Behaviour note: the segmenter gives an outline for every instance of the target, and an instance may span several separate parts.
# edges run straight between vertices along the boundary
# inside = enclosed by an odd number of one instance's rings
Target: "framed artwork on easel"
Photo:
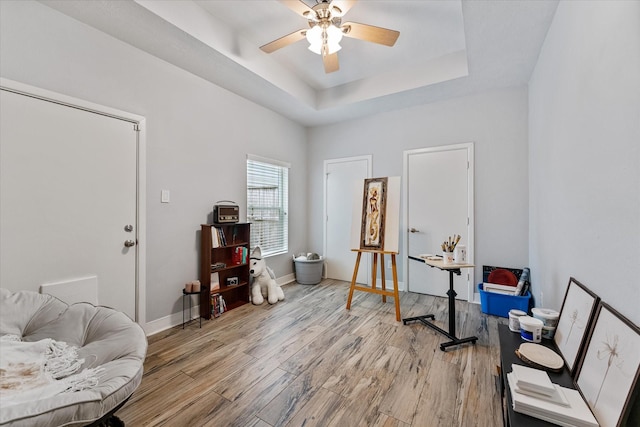
[[[388,177],[374,178],[365,179],[362,206],[362,215],[360,239],[360,249],[384,249],[384,241],[386,210],[387,186]]]
[[[576,372],[576,367],[581,351],[584,346],[587,336],[599,299],[597,295],[575,279],[571,277],[564,297],[554,338],[555,343],[572,375]]]

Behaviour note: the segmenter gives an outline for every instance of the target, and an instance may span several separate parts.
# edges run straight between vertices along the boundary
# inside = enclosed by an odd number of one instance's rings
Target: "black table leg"
[[[426,320],[427,319],[435,320],[435,316],[431,314],[403,319],[403,324],[414,321],[419,321],[423,324],[433,329],[451,339],[451,341],[439,344],[441,351],[446,351],[447,347],[455,346],[470,342],[474,345],[478,338],[474,336],[465,338],[457,338],[456,335],[455,324],[456,320],[455,307],[455,298],[457,294],[454,289],[454,274],[460,275],[460,269],[456,270],[449,270],[450,277],[448,294],[449,312],[449,331],[447,331]]]
[[[190,323],[192,319],[191,320],[192,306],[192,301],[191,296],[195,294],[200,294],[200,292],[187,292],[183,289],[183,298],[182,300],[183,308],[182,312],[183,316],[183,321],[182,328],[184,329],[186,323]],[[185,298],[188,298],[189,302],[189,310],[188,312],[189,320],[185,320]],[[199,316],[199,326],[201,329],[202,323],[202,316]]]

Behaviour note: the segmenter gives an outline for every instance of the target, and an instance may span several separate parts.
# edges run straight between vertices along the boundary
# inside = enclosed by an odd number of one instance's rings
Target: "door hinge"
[[[140,130],[139,124],[138,123],[134,123],[133,125],[134,129],[134,131],[139,132]]]

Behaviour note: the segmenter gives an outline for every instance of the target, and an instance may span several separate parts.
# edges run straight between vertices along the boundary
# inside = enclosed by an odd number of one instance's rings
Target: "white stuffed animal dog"
[[[254,278],[251,291],[252,303],[256,305],[261,305],[266,297],[269,304],[274,304],[280,301],[284,300],[284,293],[280,286],[276,283],[275,275],[262,258],[260,247],[256,247],[253,251],[250,258],[250,275]]]

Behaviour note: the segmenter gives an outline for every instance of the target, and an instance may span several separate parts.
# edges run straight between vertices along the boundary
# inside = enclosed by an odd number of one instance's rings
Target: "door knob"
[[[136,245],[134,244],[136,244],[134,240],[127,240],[124,242],[124,246],[127,247],[131,247]]]
[[[416,229],[412,227],[412,228],[409,229],[409,232],[414,233],[418,232],[420,231]]]

